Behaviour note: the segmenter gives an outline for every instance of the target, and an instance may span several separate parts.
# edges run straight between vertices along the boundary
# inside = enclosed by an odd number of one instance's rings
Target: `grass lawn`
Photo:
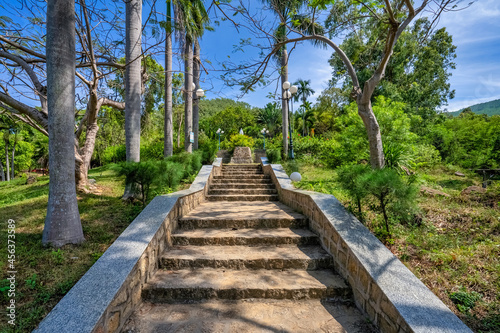
[[[449,197],[431,196],[420,193],[418,199],[418,205],[422,213],[423,221],[420,225],[411,225],[391,224],[391,239],[381,239],[390,250],[475,332],[500,332],[500,181],[493,183],[484,194],[474,193],[469,195],[461,194],[462,190],[472,185],[481,186],[481,178],[471,173],[466,172],[466,177],[454,176],[454,168],[445,166],[419,173],[419,180],[422,185],[449,194]],[[335,170],[299,163],[299,169],[302,175],[302,181],[295,184],[296,187],[335,195],[349,210],[356,212],[357,210],[335,180]],[[373,203],[365,202],[364,211],[365,225],[377,235],[383,223],[382,216],[369,208]],[[289,174],[291,166],[284,163],[285,168]]]
[[[125,203],[120,198],[124,191],[123,179],[116,177],[112,171],[105,167],[90,170],[89,177],[96,179],[97,190],[95,194],[78,194],[78,203],[86,242],[80,246],[67,245],[60,249],[44,248],[41,244],[42,234],[48,198],[48,176],[38,177],[38,182],[27,186],[24,178],[17,178],[10,182],[0,182],[0,215],[2,219],[0,225],[0,237],[2,246],[0,250],[0,268],[2,273],[0,277],[1,305],[4,310],[9,300],[7,293],[8,280],[6,280],[7,249],[6,245],[7,235],[7,219],[16,220],[16,325],[14,329],[8,322],[3,310],[0,322],[0,332],[30,332],[94,263],[138,214],[142,209],[142,205]]]

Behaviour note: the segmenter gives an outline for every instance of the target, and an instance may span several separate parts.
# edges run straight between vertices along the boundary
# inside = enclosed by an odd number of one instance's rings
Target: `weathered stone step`
[[[200,246],[210,245],[229,246],[258,245],[283,245],[287,244],[310,245],[315,245],[319,244],[319,239],[315,234],[307,229],[293,229],[287,228],[265,229],[221,229],[205,228],[207,229],[189,230],[179,230],[172,236],[173,244],[187,246],[187,245]]]
[[[239,169],[240,168],[261,168],[261,165],[257,163],[253,163],[255,164],[223,164],[222,167],[224,169],[228,169],[235,168]]]
[[[330,270],[311,271],[291,270],[282,271],[268,270],[244,270],[200,269],[196,270],[183,270],[171,271],[159,270],[143,289],[142,294],[143,299],[154,302],[167,302],[187,300],[220,299],[230,299],[235,300],[253,298],[284,299],[291,299],[295,300],[304,299],[334,297],[349,297],[350,290],[344,281]]]
[[[209,195],[263,195],[270,195],[277,194],[277,190],[275,189],[221,189],[214,189],[210,188],[208,192]]]
[[[271,178],[251,179],[246,179],[236,178],[228,179],[222,178],[220,179],[214,179],[212,180],[212,184],[243,184],[241,185],[250,184],[266,184],[270,185],[273,184]]]
[[[303,228],[308,226],[308,222],[306,218],[291,219],[289,218],[257,218],[221,219],[211,219],[181,218],[178,222],[179,228],[186,230],[208,228],[220,228],[224,229],[233,228],[241,229],[246,228]]]
[[[184,302],[171,304],[143,302],[128,320],[122,332],[243,332],[282,332],[305,333],[317,332],[340,333],[373,333],[378,332],[366,320],[356,307],[342,302],[317,299],[293,300],[259,299],[246,299],[242,300],[208,300],[200,302]]]
[[[184,216],[179,219],[179,227],[183,229],[204,228],[299,228],[308,227],[307,218],[303,215],[293,210],[289,207],[279,202],[253,202],[249,201],[233,202],[204,202]]]
[[[261,194],[263,195],[254,194],[256,195],[207,195],[206,199],[209,201],[279,201],[279,196],[277,195],[267,195]]]
[[[253,179],[270,179],[270,177],[269,175],[261,174],[254,174],[228,175],[224,175],[224,174],[221,176],[214,176],[213,179],[222,179],[226,180],[231,179],[239,179],[240,181],[244,179],[244,180]]]
[[[227,177],[231,176],[250,175],[261,175],[265,174],[261,171],[257,171],[258,170],[254,171],[223,171],[222,174],[223,176],[227,176]]]
[[[244,269],[296,269],[313,270],[330,268],[332,264],[332,257],[324,250],[319,246],[305,246],[285,245],[283,246],[179,246],[174,246],[165,251],[160,260],[160,267],[168,269],[211,268]]]
[[[213,190],[220,189],[275,189],[275,185],[273,184],[257,184],[237,183],[220,183],[216,184],[212,184],[210,185],[210,189],[215,189]]]

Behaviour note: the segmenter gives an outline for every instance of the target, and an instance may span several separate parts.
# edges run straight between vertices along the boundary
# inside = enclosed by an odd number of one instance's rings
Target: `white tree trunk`
[[[11,179],[14,179],[15,177],[15,169],[14,164],[15,154],[17,139],[17,130],[15,133],[13,148],[12,151],[12,155],[11,172]]]
[[[3,164],[0,160],[0,169],[1,181],[5,181],[5,176],[4,171]]]
[[[196,150],[198,149],[199,124],[199,98],[195,95],[196,90],[200,88],[200,47],[198,39],[196,39],[194,44],[193,67],[193,79],[196,86],[194,94],[193,115],[193,126],[194,138],[193,149]]]
[[[42,244],[60,247],[69,243],[79,243],[84,241],[83,233],[77,203],[75,183],[75,160],[74,131],[75,121],[74,117],[75,105],[75,15],[74,0],[48,0],[47,13],[47,44],[46,48],[47,60],[47,79],[49,150],[49,168],[50,172],[49,195],[45,224],[42,239]]]
[[[282,110],[282,124],[283,146],[283,154],[286,159],[288,155],[288,106],[287,101],[282,97],[285,92],[283,88],[283,83],[288,81],[288,59],[287,50],[283,48],[283,52],[281,60],[281,88]]]
[[[7,181],[10,181],[10,165],[8,151],[9,153],[8,146],[9,144],[8,135],[5,135],[4,137],[5,145],[5,149],[6,167],[6,175]]]
[[[192,44],[187,38],[185,48],[185,111],[184,120],[185,147],[185,151],[191,153],[193,149],[193,145],[190,141],[190,133],[193,129],[192,124],[193,120],[192,116],[193,106],[192,90],[193,76],[193,49]]]
[[[130,162],[140,162],[140,144],[141,122],[141,37],[142,21],[141,17],[142,13],[142,0],[130,0],[126,2],[126,62],[127,64],[125,76],[125,125],[126,147],[126,160]],[[127,183],[123,198],[126,199],[134,195],[131,189],[131,185]]]

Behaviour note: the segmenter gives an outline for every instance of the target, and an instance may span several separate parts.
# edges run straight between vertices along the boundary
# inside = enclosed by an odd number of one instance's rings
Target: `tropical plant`
[[[273,136],[278,133],[281,122],[281,111],[277,102],[269,103],[263,108],[259,110],[257,117],[259,123],[265,127],[270,132],[268,136]]]

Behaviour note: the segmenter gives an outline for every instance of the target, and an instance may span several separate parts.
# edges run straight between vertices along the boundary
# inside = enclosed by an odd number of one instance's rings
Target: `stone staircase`
[[[172,235],[173,245],[161,255],[159,263],[160,269],[144,288],[142,294],[143,304],[129,319],[123,331],[128,332],[373,332],[373,328],[358,311],[351,301],[351,291],[342,278],[333,272],[331,256],[320,246],[318,237],[309,230],[307,218],[277,201],[278,197],[270,179],[262,173],[261,167],[254,165],[235,166],[223,165],[223,176],[215,178],[209,189],[208,201],[178,220],[177,232]]]
[[[269,175],[264,174],[260,165],[244,164],[242,165],[223,165],[222,170],[222,176],[214,176],[213,183],[210,185],[207,199],[210,201],[279,201],[277,192]]]

